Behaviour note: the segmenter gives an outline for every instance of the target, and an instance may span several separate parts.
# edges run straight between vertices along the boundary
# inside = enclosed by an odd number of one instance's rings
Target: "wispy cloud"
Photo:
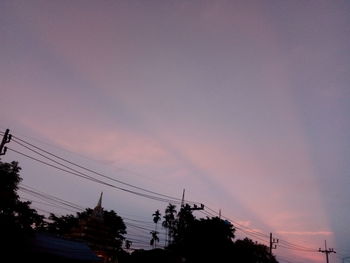
[[[333,235],[333,232],[327,231],[277,231],[278,234],[291,235],[301,235],[299,236],[306,235],[312,236],[319,235],[328,236]]]

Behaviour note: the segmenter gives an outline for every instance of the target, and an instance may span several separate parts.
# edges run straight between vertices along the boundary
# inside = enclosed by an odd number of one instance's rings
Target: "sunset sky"
[[[13,135],[76,163],[127,183],[159,193],[180,198],[185,187],[187,200],[198,202],[247,227],[308,248],[324,248],[324,241],[338,253],[330,255],[331,262],[342,262],[342,258],[350,255],[350,46],[350,2],[337,0],[283,1],[187,0],[31,1],[1,0],[0,8],[0,132],[9,127]],[[94,207],[102,190],[104,207],[136,220],[152,221],[152,215],[157,208],[164,212],[167,203],[150,200],[91,182],[43,165],[9,150],[1,161],[19,160],[24,184],[85,207]],[[274,252],[280,262],[325,262],[325,254],[278,247]],[[36,207],[61,214],[70,212],[36,203]],[[29,155],[36,156],[12,141],[8,147]],[[247,236],[237,230],[238,237]],[[196,211],[198,217],[206,215]]]

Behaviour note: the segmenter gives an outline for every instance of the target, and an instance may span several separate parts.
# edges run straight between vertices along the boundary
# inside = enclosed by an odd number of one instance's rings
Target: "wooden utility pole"
[[[13,135],[9,134],[9,129],[6,129],[6,130],[3,136],[2,140],[0,144],[0,155],[5,155],[6,151],[7,151],[7,147],[5,147],[5,144],[9,143],[11,140],[12,136]]]
[[[270,253],[272,256],[272,249],[276,249],[277,247],[277,245],[276,245],[279,241],[279,239],[277,239],[273,238],[272,233],[270,233]]]
[[[336,253],[333,248],[327,249],[327,244],[325,239],[325,249],[323,250],[322,251],[320,247],[319,250],[319,252],[327,254],[326,255],[326,262],[329,263],[329,254],[332,253]]]

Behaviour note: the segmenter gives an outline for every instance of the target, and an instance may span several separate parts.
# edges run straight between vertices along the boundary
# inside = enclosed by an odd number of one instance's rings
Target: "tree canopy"
[[[125,239],[126,229],[123,219],[112,210],[108,211],[101,209],[96,213],[96,209],[87,209],[74,215],[57,216],[52,213],[49,217],[49,221],[44,222],[44,217],[38,214],[36,210],[30,207],[30,202],[21,201],[17,192],[21,178],[19,174],[21,169],[16,162],[6,163],[0,162],[0,227],[2,243],[7,245],[3,248],[20,250],[24,240],[39,229],[65,237],[78,237],[87,242],[96,252],[103,248],[110,259],[118,252],[123,258],[122,262],[144,262],[144,259],[151,256],[154,262],[163,262],[166,258],[166,262],[176,262],[185,259],[187,263],[224,262],[269,263],[278,263],[265,245],[259,244],[247,238],[240,240],[235,240],[235,228],[229,221],[216,217],[197,218],[193,215],[193,211],[189,205],[183,205],[177,213],[176,205],[170,204],[166,207],[163,218],[162,226],[166,229],[168,242],[165,250],[156,249],[151,253],[140,252],[130,257],[122,248],[122,244]],[[155,230],[151,232],[151,244],[155,248],[159,241],[157,229],[157,225],[161,218],[161,213],[157,210],[152,216],[155,224]],[[86,229],[83,235],[78,234],[82,229]],[[132,242],[126,242],[129,249]]]
[[[190,263],[221,262],[273,263],[277,263],[275,257],[271,255],[267,247],[261,244],[255,243],[251,239],[235,240],[235,227],[229,221],[216,217],[209,217],[197,219],[193,214],[193,211],[188,204],[182,206],[178,213],[176,213],[176,206],[169,204],[165,211],[165,215],[171,215],[164,219],[171,218],[170,223],[163,224],[164,227],[171,228],[170,235],[171,242],[166,249],[176,252],[176,254]]]
[[[21,168],[19,167],[17,162],[6,163],[0,162],[0,221],[1,243],[6,245],[6,249],[21,248],[25,239],[33,234],[35,229],[43,225],[44,221],[44,217],[38,214],[36,210],[30,207],[31,202],[27,202],[21,201],[17,193],[18,185],[22,179],[19,174]]]
[[[22,179],[19,174],[21,168],[19,167],[17,162],[6,163],[0,162],[0,226],[3,234],[9,233],[12,236],[18,234],[24,235],[31,234],[35,228],[42,225],[44,217],[38,214],[36,210],[31,208],[30,207],[31,202],[27,202],[21,201],[17,193],[18,185]]]
[[[52,213],[49,218],[51,222],[48,222],[46,227],[49,232],[63,236],[71,236],[72,232],[79,227],[79,223],[83,220],[87,220],[88,218],[92,217],[93,213],[93,209],[87,208],[84,212],[79,212],[75,215],[67,215],[58,217]],[[84,225],[84,227],[101,228],[102,224],[105,233],[108,232],[107,238],[113,240],[114,245],[117,250],[121,249],[122,243],[125,239],[124,235],[126,234],[126,227],[124,223],[122,218],[116,214],[116,212],[112,210],[108,211],[104,210],[103,213],[103,221],[99,227],[96,223],[93,223],[92,226]],[[83,237],[80,239],[84,239]]]

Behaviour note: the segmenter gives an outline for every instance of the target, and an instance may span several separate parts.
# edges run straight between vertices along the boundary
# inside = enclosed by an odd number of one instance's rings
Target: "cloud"
[[[302,235],[314,236],[318,235],[327,236],[333,235],[333,232],[329,231],[277,231],[277,234],[290,235],[297,235],[304,236]]]
[[[252,223],[248,220],[239,220],[241,221],[237,221],[237,225],[238,224],[245,227],[249,227],[251,224]]]
[[[23,123],[39,134],[63,148],[73,152],[82,153],[94,159],[98,159],[112,164],[113,163],[126,166],[131,165],[138,166],[153,166],[157,163],[157,167],[162,167],[174,164],[172,156],[155,140],[145,135],[119,127],[107,128],[95,127],[89,123],[82,121],[77,125],[68,120],[62,120],[59,124],[52,120],[48,120],[40,122],[40,119],[32,119],[29,121],[23,119]],[[70,127],[70,129],[66,129],[62,127]]]

